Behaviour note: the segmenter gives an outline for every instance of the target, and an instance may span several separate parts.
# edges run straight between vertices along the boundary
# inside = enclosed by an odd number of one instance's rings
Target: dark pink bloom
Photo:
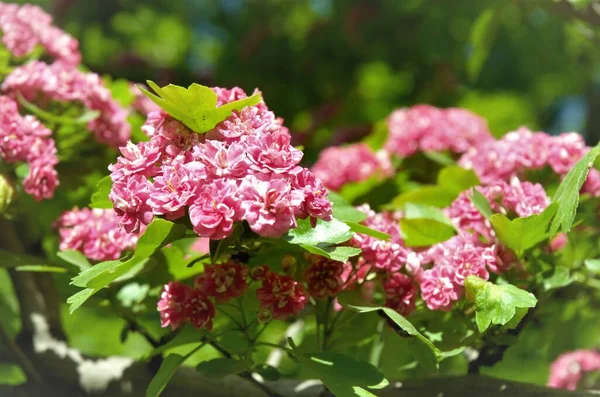
[[[327,297],[335,297],[342,289],[345,281],[341,278],[344,271],[344,263],[336,261],[330,260],[324,257],[315,255],[310,255],[308,260],[309,266],[305,272],[304,277],[308,287],[308,291],[315,299],[323,299]]]
[[[247,149],[244,145],[238,143],[234,143],[229,146],[219,141],[207,140],[206,142],[195,147],[193,152],[194,158],[205,165],[209,177],[214,178],[242,178],[248,174],[250,165],[248,160]]]
[[[181,326],[186,321],[187,317],[185,310],[185,304],[192,291],[191,288],[186,285],[179,282],[171,282],[164,286],[164,287],[159,300],[157,304],[157,308],[160,313],[162,327],[170,326],[174,330]]]
[[[552,140],[548,156],[548,163],[555,172],[562,175],[566,174],[581,157],[586,154],[589,149],[586,146],[583,137],[577,133],[572,132],[570,133],[564,133],[558,136],[551,138]]]
[[[234,261],[229,261],[225,263],[209,266],[205,266],[204,273],[197,278],[195,282],[195,287],[201,290],[209,297],[214,297],[217,303],[224,303],[233,298],[242,296],[246,291],[248,287],[247,278],[250,270],[242,264]]]
[[[542,185],[525,181],[523,182],[519,181],[517,177],[511,178],[510,185],[505,185],[503,192],[502,204],[508,210],[516,212],[519,217],[526,217],[543,212],[550,203],[550,199],[548,198]]]
[[[308,300],[307,294],[298,282],[292,278],[288,276],[279,275],[271,272],[262,282],[261,288],[258,289],[256,294],[261,309],[269,314],[272,319],[284,319],[291,315],[297,315],[304,307]]]
[[[302,219],[310,217],[314,224],[318,218],[328,221],[333,218],[332,211],[332,205],[328,198],[328,192],[321,182],[312,172],[307,169],[302,169],[302,171],[292,177],[292,187],[298,192],[302,194],[303,199],[300,205],[295,208],[295,216]]]
[[[240,200],[237,195],[238,191],[237,185],[232,181],[215,180],[210,184],[201,187],[195,202],[190,205],[189,210],[190,219],[196,233],[202,237],[208,237],[215,240],[223,239],[229,235],[232,231],[234,222],[239,220],[240,204]]]
[[[411,278],[400,273],[394,273],[389,275],[388,279],[383,284],[384,291],[386,299],[385,306],[392,308],[404,316],[408,315],[414,311],[417,293],[417,289]]]
[[[130,175],[139,174],[150,177],[155,176],[158,171],[157,164],[161,156],[161,149],[154,141],[146,142],[140,142],[134,145],[130,140],[124,147],[120,147],[121,156],[117,159],[117,163],[109,166],[111,173],[111,179],[114,181],[121,179]]]
[[[250,135],[246,140],[246,148],[251,166],[254,171],[270,174],[272,173],[279,174],[287,173],[294,174],[300,172],[303,168],[297,167],[303,157],[303,153],[290,145],[291,136],[285,131],[280,129],[270,134],[265,134],[261,135],[257,134]]]
[[[549,243],[549,247],[550,251],[559,251],[563,249],[568,243],[568,238],[566,234],[564,233],[558,233]]]
[[[214,305],[210,299],[206,296],[204,292],[198,289],[192,289],[186,298],[183,304],[183,313],[188,321],[196,328],[204,328],[210,331],[213,326],[213,322],[216,312]]]

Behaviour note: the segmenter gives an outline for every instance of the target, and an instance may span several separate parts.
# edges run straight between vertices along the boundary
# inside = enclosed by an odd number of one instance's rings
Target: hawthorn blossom
[[[233,298],[242,296],[246,291],[248,287],[247,278],[250,270],[240,262],[230,261],[223,264],[219,264],[210,266],[205,266],[203,274],[196,278],[195,287],[199,289],[209,297],[214,297],[217,303],[224,303]]]
[[[412,155],[419,151],[442,151],[449,150],[455,153],[463,153],[471,147],[492,139],[485,120],[478,116],[464,109],[451,108],[446,110],[427,105],[418,105],[410,108],[401,108],[391,113],[387,120],[389,135],[384,147],[389,152],[404,157]]]
[[[435,266],[432,268],[424,271],[420,279],[419,284],[421,295],[427,306],[431,310],[438,310],[447,311],[451,309],[453,302],[457,301],[460,297],[459,290],[453,282],[454,276],[452,268],[447,266]]]
[[[521,182],[514,176],[509,185],[506,185],[503,190],[502,203],[504,207],[517,213],[518,217],[526,217],[543,212],[550,203],[550,201],[542,185],[525,181]]]
[[[204,328],[210,331],[213,326],[213,322],[216,312],[214,305],[210,299],[206,296],[204,292],[198,289],[192,289],[191,291],[183,303],[183,314],[192,325],[197,328]]]
[[[342,290],[344,283],[342,277],[344,270],[344,263],[328,259],[324,257],[315,255],[310,255],[308,259],[309,265],[304,275],[310,295],[317,299],[323,299],[327,297],[335,297]]]
[[[55,190],[59,184],[58,177],[55,167],[58,163],[57,151],[54,142],[51,137],[52,132],[41,123],[33,115],[21,116],[14,100],[6,96],[0,96],[0,160],[8,164],[24,162],[29,164],[29,171],[23,182],[24,191],[34,197],[37,201],[52,198]]]
[[[231,181],[216,180],[210,184],[202,186],[199,191],[196,199],[189,207],[189,216],[195,232],[202,237],[208,237],[215,240],[222,239],[230,235],[233,229],[233,223],[240,219],[240,215],[243,211],[240,207],[241,203],[237,190],[237,185]]]
[[[120,257],[123,251],[134,249],[138,239],[138,234],[129,234],[119,227],[119,218],[113,210],[93,209],[85,208],[81,209],[75,208],[62,214],[55,224],[58,229],[60,237],[59,250],[76,250],[81,252],[90,259],[96,261],[116,260]]]
[[[304,218],[310,217],[313,227],[316,223],[319,218],[329,222],[333,217],[332,212],[332,205],[328,198],[328,191],[320,180],[308,169],[303,169],[293,176],[291,183],[296,195],[301,194],[303,197],[302,201],[295,209],[295,217]]]
[[[558,388],[570,390],[576,390],[580,381],[586,373],[600,370],[600,353],[595,350],[584,350],[582,349],[562,354],[553,362],[550,368],[550,374],[547,386],[554,388]]]
[[[343,185],[350,182],[361,182],[373,176],[390,176],[393,170],[387,156],[384,151],[376,154],[365,144],[360,143],[341,147],[331,147],[322,151],[317,162],[312,166],[312,171],[323,183],[328,188],[336,191],[340,190]]]
[[[43,107],[50,101],[64,102],[73,102],[80,105],[86,109],[99,112],[98,116],[87,123],[88,129],[93,132],[98,141],[115,147],[124,146],[131,134],[131,127],[127,121],[128,111],[120,106],[112,97],[109,89],[105,87],[100,76],[96,74],[83,72],[66,62],[58,61],[49,65],[39,61],[31,61],[16,68],[7,76],[2,84],[2,88],[10,97],[17,98],[19,94],[27,100],[38,104]]]
[[[276,319],[284,319],[291,315],[297,315],[304,307],[308,301],[307,294],[299,283],[291,277],[270,272],[262,281],[261,287],[257,290],[256,294],[261,310],[261,317],[264,321],[269,318]]]
[[[127,179],[118,180],[113,183],[109,196],[114,205],[114,210],[120,218],[120,222],[128,233],[134,233],[140,231],[142,227],[149,224],[155,216],[148,202],[150,196],[151,188],[151,184],[147,179],[140,175],[133,175]]]
[[[157,308],[160,313],[162,327],[167,327],[169,326],[174,330],[180,327],[187,319],[187,315],[185,312],[185,308],[186,302],[192,291],[190,287],[179,282],[171,282],[164,286],[157,304]]]
[[[383,284],[384,293],[386,298],[385,302],[385,306],[392,308],[404,316],[408,315],[414,311],[417,294],[417,288],[412,278],[400,273],[392,273]]]
[[[14,4],[0,3],[0,30],[2,34],[2,44],[16,57],[25,57],[34,51],[35,47],[39,45],[49,54],[58,60],[73,65],[80,63],[81,57],[78,48],[78,41],[62,30],[52,25],[52,17],[36,5],[26,4],[21,6]]]

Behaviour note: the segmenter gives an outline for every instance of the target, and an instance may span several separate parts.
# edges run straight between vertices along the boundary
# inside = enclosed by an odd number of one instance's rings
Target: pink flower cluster
[[[253,231],[263,236],[277,237],[296,226],[296,218],[305,218],[330,220],[332,216],[328,193],[322,183],[309,170],[298,166],[303,154],[290,144],[290,135],[279,119],[261,103],[257,106],[247,107],[234,113],[205,135],[195,133],[162,111],[150,113],[143,129],[152,139],[137,144],[129,143],[120,149],[122,154],[110,168],[113,185],[110,195],[114,207],[127,231],[135,231],[152,220],[155,215],[177,220],[188,213],[195,232],[202,237],[221,239],[231,234],[235,222],[247,221]],[[218,106],[247,96],[239,87],[231,90],[215,88],[219,99]]]
[[[49,54],[56,59],[72,65],[78,64],[81,59],[77,40],[60,29],[52,26],[52,17],[40,8],[29,4],[22,5],[10,4],[0,2],[0,29],[2,36],[2,42],[15,57],[23,57],[29,54],[39,45]]]
[[[384,147],[390,153],[404,157],[412,155],[419,151],[444,151],[448,150],[454,153],[464,153],[472,147],[493,139],[489,131],[486,121],[468,110],[457,108],[442,109],[427,105],[419,105],[409,108],[401,108],[391,113],[387,120],[389,135]]]
[[[325,257],[316,255],[307,255],[307,261],[309,265],[305,272],[304,276],[310,295],[316,299],[323,299],[327,297],[336,297],[341,291],[345,285],[344,276],[345,266],[342,262],[331,260]]]
[[[85,108],[99,112],[99,116],[88,122],[87,128],[93,132],[98,141],[116,147],[124,145],[130,137],[131,128],[127,120],[128,112],[113,99],[109,90],[104,85],[100,76],[96,74],[83,72],[69,64],[62,62],[56,62],[50,65],[37,61],[32,61],[13,70],[6,78],[2,85],[2,90],[15,99],[19,94],[29,101],[44,107],[51,101],[80,103]]]
[[[94,261],[102,261],[119,259],[123,251],[135,248],[138,238],[138,234],[129,234],[119,227],[119,219],[113,210],[93,209],[85,208],[81,209],[75,208],[62,214],[55,224],[59,229],[60,241],[59,249],[63,251],[68,250],[76,250],[81,252],[88,258]]]
[[[16,102],[7,96],[0,96],[0,158],[3,162],[10,163],[26,162],[29,166],[29,172],[23,183],[24,191],[32,196],[38,201],[53,197],[54,191],[59,183],[57,173],[54,167],[58,162],[55,144],[51,137],[52,132],[31,115],[21,116],[18,110]]]
[[[561,354],[552,364],[550,370],[550,376],[548,382],[548,387],[572,390],[576,390],[580,381],[586,373],[600,371],[600,353],[595,350],[582,350],[584,349]]]
[[[291,315],[297,315],[304,307],[308,301],[308,295],[298,281],[287,275],[280,275],[263,268],[262,274],[258,275],[256,271],[253,276],[262,282],[261,287],[257,290],[256,295],[260,305],[259,320],[265,322],[274,319],[284,320]]]
[[[346,183],[363,181],[373,176],[390,176],[393,171],[390,161],[386,152],[382,151],[375,153],[365,144],[360,143],[339,147],[330,147],[322,151],[317,162],[313,166],[311,170],[323,183],[327,188],[337,191]]]
[[[195,288],[194,289],[180,282],[171,282],[164,286],[157,304],[157,308],[160,313],[162,327],[170,327],[174,330],[187,322],[191,323],[195,328],[205,328],[211,331],[216,311],[214,305],[210,299],[200,290]]]
[[[576,162],[588,152],[590,148],[586,146],[582,136],[574,132],[553,136],[543,132],[533,132],[524,127],[514,131],[510,132],[498,140],[489,140],[473,146],[460,158],[459,164],[463,167],[473,170],[484,184],[494,183],[500,180],[508,181],[514,176],[522,176],[528,170],[537,170],[548,166],[557,174],[563,176],[573,167]],[[582,191],[596,195],[600,195],[600,172],[592,168]]]

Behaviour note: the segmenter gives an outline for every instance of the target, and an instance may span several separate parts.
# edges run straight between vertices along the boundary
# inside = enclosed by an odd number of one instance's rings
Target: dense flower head
[[[344,272],[344,263],[332,260],[321,256],[313,255],[308,255],[308,261],[309,265],[305,272],[304,277],[307,284],[307,289],[311,296],[317,299],[323,299],[327,297],[335,297],[343,289],[344,281],[342,277]]]
[[[501,181],[507,181],[516,176],[521,178],[527,170],[537,170],[548,167],[558,175],[563,176],[573,167],[575,163],[589,151],[581,135],[571,132],[553,136],[543,132],[532,132],[524,126],[517,130],[508,133],[498,140],[489,140],[473,146],[460,158],[459,163],[462,167],[473,169],[483,184],[491,184]],[[600,174],[598,170],[592,169],[583,190],[596,196],[600,195]]]
[[[67,102],[75,102],[90,110],[99,112],[98,116],[88,122],[87,126],[89,130],[93,132],[98,141],[115,147],[124,145],[130,137],[131,127],[127,121],[128,111],[120,106],[118,102],[112,98],[110,91],[104,85],[100,76],[94,73],[84,72],[63,61],[58,61],[49,65],[39,61],[32,61],[14,69],[7,77],[2,84],[2,89],[10,96],[15,98],[21,95],[27,100],[43,107],[48,101]]]
[[[195,282],[195,286],[202,291],[209,297],[214,297],[217,303],[224,303],[233,298],[242,296],[246,291],[248,287],[247,278],[249,273],[249,269],[241,263],[234,261],[229,261],[225,263],[209,266],[205,266],[203,274],[198,277]]]
[[[52,25],[52,17],[40,8],[31,4],[19,5],[0,2],[0,28],[3,45],[16,57],[24,57],[32,53],[39,44],[45,51],[56,59],[71,65],[77,65],[81,59],[77,40],[62,30]]]
[[[420,279],[421,296],[429,309],[446,311],[451,309],[454,302],[458,300],[460,296],[459,289],[453,281],[454,278],[453,269],[447,266],[435,266],[424,271]]]
[[[388,139],[385,144],[385,149],[389,152],[404,157],[412,155],[419,151],[444,151],[448,150],[455,153],[463,153],[473,146],[492,139],[485,120],[478,116],[464,109],[453,108],[442,109],[427,105],[419,105],[409,108],[396,109],[387,119],[389,134]]]
[[[170,282],[164,286],[157,304],[157,309],[160,313],[162,327],[170,327],[174,330],[187,322],[191,323],[195,328],[204,328],[211,330],[216,311],[213,302],[208,298],[204,292],[199,289],[190,287],[180,282]]]
[[[361,249],[364,260],[376,269],[381,271],[394,272],[398,271],[406,264],[411,252],[408,248],[406,248],[402,239],[399,224],[400,213],[388,212],[377,213],[371,210],[367,204],[357,207],[369,216],[362,223],[368,227],[390,235],[391,238],[387,241],[382,240],[366,235],[358,233],[354,235],[350,242],[351,245]]]
[[[378,153],[373,152],[366,144],[360,143],[345,146],[335,147],[330,147],[322,151],[317,162],[312,166],[312,171],[323,183],[328,188],[337,191],[344,185],[351,182],[361,182],[373,176],[387,176],[391,175],[392,169],[390,161],[386,153],[382,151]]]
[[[586,373],[600,370],[600,353],[595,350],[586,350],[582,349],[562,354],[552,364],[550,368],[550,374],[548,382],[548,387],[557,388],[572,390],[576,390],[580,381]]]
[[[155,215],[175,219],[188,215],[195,231],[199,236],[218,240],[230,235],[236,222],[246,221],[254,232],[267,237],[278,237],[297,225],[296,220],[310,218],[313,224],[319,219],[332,220],[332,210],[327,191],[319,180],[308,170],[298,165],[303,153],[291,146],[289,132],[264,104],[260,104],[237,111],[206,134],[195,133],[163,111],[151,112],[143,129],[150,138],[149,142],[129,143],[121,150],[122,156],[110,167],[113,186],[110,197],[127,230],[134,230],[151,221]],[[220,105],[247,97],[240,88],[231,89],[214,88]]]
[[[256,293],[259,303],[261,311],[260,315],[262,319],[284,319],[292,315],[297,315],[304,307],[308,301],[308,297],[300,283],[289,276],[281,275],[270,272],[263,278],[261,286]]]
[[[102,261],[118,259],[123,251],[133,249],[138,241],[138,235],[125,232],[119,225],[119,218],[113,210],[82,208],[84,209],[73,208],[75,209],[63,213],[56,223],[60,237],[60,250],[76,250],[81,252],[88,258],[94,261]]]
[[[29,172],[23,182],[24,191],[32,196],[37,200],[52,198],[55,190],[59,183],[55,167],[58,163],[57,153],[54,141],[51,137],[51,131],[31,115],[23,116],[19,114],[16,102],[7,96],[0,96],[0,160],[6,163],[19,163],[23,162],[29,164]]]
[[[383,288],[385,295],[385,306],[392,308],[404,316],[408,315],[414,311],[417,294],[417,288],[412,278],[400,273],[393,273],[383,282]]]

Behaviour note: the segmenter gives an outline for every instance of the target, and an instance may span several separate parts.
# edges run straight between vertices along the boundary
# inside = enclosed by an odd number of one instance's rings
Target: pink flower
[[[214,87],[210,88],[217,94],[217,107],[221,106],[225,104],[246,98],[247,96],[243,89],[238,87],[234,87],[230,89],[218,87]]]
[[[205,167],[198,162],[182,163],[177,161],[162,167],[162,174],[155,177],[149,196],[148,204],[152,209],[153,213],[159,215],[164,215],[168,219],[176,219],[185,215],[185,209],[197,199],[202,182],[206,180]]]
[[[237,185],[232,181],[216,180],[212,183],[201,187],[196,200],[189,208],[189,216],[195,232],[202,237],[208,237],[215,240],[223,239],[232,233],[233,223],[239,219],[240,206],[240,202]]]
[[[388,279],[384,282],[383,286],[386,299],[385,306],[392,308],[404,316],[408,315],[414,311],[415,307],[416,295],[417,289],[411,278],[400,273],[389,274]]]
[[[309,217],[315,225],[317,217],[326,221],[333,219],[332,210],[332,205],[328,198],[328,192],[319,179],[311,172],[307,169],[302,169],[302,171],[294,175],[291,183],[293,188],[303,196],[301,204],[295,208],[295,216],[303,219]]]
[[[566,234],[564,233],[558,233],[554,238],[550,240],[549,245],[550,252],[551,251],[559,251],[563,249],[568,243],[568,238]]]
[[[30,164],[29,173],[23,182],[24,191],[34,197],[36,201],[52,198],[55,190],[59,183],[57,173],[52,164],[51,165],[41,164],[35,162]]]
[[[152,220],[154,216],[151,208],[148,204],[151,188],[150,182],[144,177],[139,175],[132,175],[128,178],[123,180],[114,181],[109,197],[114,205],[114,210],[120,218],[123,226],[128,233],[134,233],[141,230],[142,225],[148,225]]]
[[[157,308],[160,313],[162,327],[170,326],[174,330],[178,328],[186,321],[187,317],[185,310],[185,304],[192,291],[191,288],[186,285],[179,282],[171,282],[164,286],[164,287],[159,300],[157,304]]]
[[[78,250],[91,260],[98,261],[114,260],[118,259],[123,251],[133,249],[138,241],[138,234],[129,234],[119,227],[119,218],[113,210],[91,209],[85,208],[81,209],[75,208],[73,210],[63,213],[56,223],[60,236],[60,250]]]
[[[209,266],[205,266],[204,273],[197,278],[195,282],[195,286],[202,291],[209,297],[214,297],[217,303],[225,303],[230,299],[242,296],[246,291],[248,287],[247,278],[250,270],[242,264],[234,261],[230,261],[223,264]]]
[[[262,282],[261,288],[257,290],[256,294],[261,309],[267,313],[272,319],[284,319],[291,315],[297,315],[304,307],[308,300],[307,294],[298,282],[289,276],[278,275],[270,272]]]
[[[295,174],[303,169],[297,166],[303,157],[303,153],[290,145],[290,136],[286,131],[279,129],[270,134],[254,134],[249,136],[246,141],[248,157],[251,164],[252,169],[257,172],[281,174],[286,173]]]
[[[373,176],[389,176],[392,172],[388,157],[381,154],[376,154],[365,144],[360,143],[341,147],[331,147],[322,151],[318,160],[312,168],[312,172],[329,188],[336,191],[340,190],[343,185],[350,182],[358,182],[363,181]]]
[[[435,266],[432,268],[424,271],[419,282],[420,283],[421,295],[426,304],[429,309],[447,311],[451,309],[453,302],[459,299],[459,294],[455,285],[453,282],[454,276],[452,268],[445,266]]]
[[[558,136],[551,138],[552,140],[548,156],[548,163],[555,172],[562,175],[566,174],[580,158],[587,153],[588,149],[586,146],[582,136],[577,133],[572,132],[570,133],[564,133]]]
[[[281,125],[272,112],[257,106],[243,108],[241,111],[233,111],[232,115],[217,125],[213,130],[209,131],[206,135],[207,139],[229,142],[244,141],[247,137],[256,134],[261,135],[266,135],[282,129]]]
[[[228,146],[220,141],[207,140],[206,142],[195,147],[193,152],[194,156],[197,160],[205,165],[208,175],[213,178],[242,178],[248,174],[250,165],[248,161],[247,152],[247,148],[243,145],[238,143],[234,143]]]
[[[582,350],[584,349],[561,354],[552,364],[550,368],[550,376],[548,382],[548,386],[554,388],[558,388],[570,390],[576,390],[578,384],[586,372],[600,371],[600,353],[594,350]]]
[[[510,180],[510,185],[506,185],[503,192],[502,204],[508,209],[515,212],[521,217],[525,217],[543,212],[550,203],[550,199],[548,198],[542,185],[538,184],[534,184],[526,181],[520,182],[518,178],[514,177]]]
[[[214,305],[210,299],[206,296],[204,292],[198,289],[192,289],[186,298],[183,304],[183,313],[189,322],[196,328],[204,328],[210,331],[213,326],[213,322],[216,312]]]
[[[459,290],[464,284],[464,280],[470,275],[475,275],[486,280],[490,277],[487,270],[488,262],[495,266],[495,257],[493,249],[482,245],[475,240],[471,240],[464,236],[455,236],[449,240],[435,245],[429,249],[427,255],[429,259],[433,261],[434,266],[451,269],[451,280]]]
[[[308,292],[316,299],[323,299],[327,297],[334,297],[342,290],[344,283],[342,276],[344,269],[344,264],[341,262],[330,260],[322,256],[310,255],[308,261],[310,264],[304,275],[308,288]]]
[[[474,205],[470,198],[472,193],[470,189],[459,195],[451,205],[443,211],[445,214],[461,232],[473,233],[484,238],[489,241],[493,241],[495,234],[491,225]],[[477,187],[477,189],[488,201],[493,210],[500,209],[495,200],[502,195],[502,187],[497,185],[488,187]]]
[[[52,25],[52,17],[37,6],[27,4],[20,6],[13,4],[0,3],[0,29],[2,33],[2,42],[15,57],[23,57],[31,53],[37,45],[41,46],[47,53],[64,62],[75,65],[80,62],[81,56],[78,50],[78,42],[68,34]]]
[[[301,197],[296,204],[291,194],[291,186],[284,178],[275,178],[267,180],[252,179],[244,179],[239,189],[242,201],[242,208],[244,212],[243,218],[247,220],[252,230],[262,236],[267,237],[279,237],[291,228],[296,226],[293,208],[301,202]]]
[[[155,176],[159,168],[155,166],[161,158],[161,148],[154,142],[140,142],[134,145],[130,140],[124,147],[120,147],[121,156],[117,159],[117,163],[109,166],[111,173],[111,179],[115,181],[130,175],[139,174],[150,177]]]

